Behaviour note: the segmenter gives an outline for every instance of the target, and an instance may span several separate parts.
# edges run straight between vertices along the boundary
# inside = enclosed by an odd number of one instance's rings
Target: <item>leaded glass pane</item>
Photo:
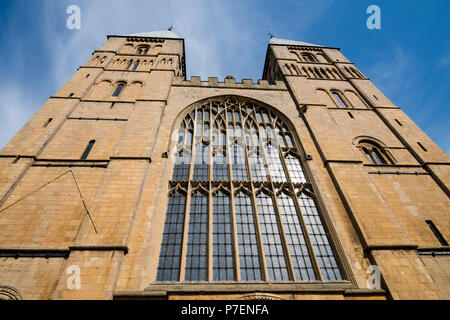
[[[234,120],[236,121],[240,121],[240,116],[239,111],[236,110],[234,113]]]
[[[313,199],[307,195],[302,193],[298,198],[301,209],[312,245],[319,265],[322,276],[324,280],[343,280],[327,235]]]
[[[226,155],[225,151],[217,150],[216,153],[213,158],[213,180],[216,181],[228,181],[229,177],[228,176],[228,167]]]
[[[285,135],[285,138],[287,142],[288,147],[293,147],[293,143],[291,137],[289,135]]]
[[[259,131],[260,135],[263,139],[267,138],[266,131],[264,125],[261,124],[259,127]]]
[[[302,230],[299,218],[292,197],[291,197],[283,193],[277,197],[280,212],[286,237],[293,266],[296,280],[314,280],[316,279],[308,251],[307,246]]]
[[[259,216],[260,226],[264,250],[266,261],[269,280],[274,281],[285,281],[289,280],[289,274],[287,268],[282,242],[275,212],[274,204],[271,196],[261,193],[256,198]]]
[[[243,146],[236,142],[232,145],[231,150],[232,162],[232,166],[233,180],[238,181],[247,181],[248,179],[246,168],[245,157],[245,150]]]
[[[240,276],[242,281],[257,281],[262,280],[259,251],[258,250],[258,243],[252,205],[250,196],[248,196],[240,192],[235,198],[235,207],[236,217],[237,235],[239,250]]]
[[[376,160],[377,164],[386,164],[386,163],[385,159],[384,159],[376,148],[373,148],[371,153],[372,153],[373,158]]]
[[[347,108],[347,107],[346,103],[342,100],[341,96],[337,93],[333,93],[333,95],[338,103],[340,107]]]
[[[175,191],[169,198],[163,237],[160,254],[157,275],[157,281],[179,281],[179,276],[180,260],[182,241],[186,199],[185,195]]]
[[[208,174],[209,164],[209,146],[202,144],[204,143],[200,143],[195,146],[194,167],[194,169],[193,180],[200,181],[205,181],[209,180]]]
[[[234,280],[234,268],[233,251],[231,227],[231,212],[229,196],[220,191],[213,197],[213,281],[230,281]]]
[[[281,147],[286,147],[286,142],[285,144],[284,136],[280,133],[278,133],[278,140]]]
[[[285,161],[291,178],[292,183],[305,183],[306,179],[304,175],[302,167],[298,158],[290,154],[289,154],[285,157]]]
[[[278,148],[276,148],[270,145],[269,144],[266,148],[266,155],[270,174],[273,182],[285,182],[287,181],[286,177],[280,157],[280,154]]]
[[[173,175],[172,176],[172,180],[177,181],[185,181],[189,180],[189,175],[190,161],[191,157],[190,153],[183,149],[177,153],[175,160]]]
[[[264,159],[261,153],[256,149],[256,150],[249,151],[249,164],[251,169],[252,179],[254,181],[260,182],[264,182],[267,181],[267,176],[265,166]]]
[[[184,140],[185,132],[185,130],[181,129],[179,130],[178,143],[178,144],[182,144]]]
[[[186,256],[185,281],[203,281],[207,280],[207,257],[208,255],[207,250],[208,228],[208,196],[199,192],[191,197],[188,238]]]

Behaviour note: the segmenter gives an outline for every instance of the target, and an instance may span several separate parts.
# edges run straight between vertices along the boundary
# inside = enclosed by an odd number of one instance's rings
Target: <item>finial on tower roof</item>
[[[269,29],[268,33],[270,37],[271,40],[274,36]]]
[[[173,27],[173,23],[168,29],[168,31],[172,31]]]

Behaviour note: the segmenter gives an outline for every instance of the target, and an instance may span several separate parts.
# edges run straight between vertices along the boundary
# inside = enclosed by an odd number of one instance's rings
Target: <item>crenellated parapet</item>
[[[286,91],[287,89],[283,81],[276,81],[272,84],[265,80],[260,80],[256,83],[253,82],[252,79],[244,79],[243,78],[241,82],[237,82],[235,78],[230,77],[226,77],[223,82],[219,81],[217,77],[208,77],[208,81],[202,81],[200,76],[191,76],[190,80],[185,80],[180,77],[174,77],[172,82],[172,86],[186,86],[197,87],[220,88],[236,88],[240,89],[273,90],[281,90]]]

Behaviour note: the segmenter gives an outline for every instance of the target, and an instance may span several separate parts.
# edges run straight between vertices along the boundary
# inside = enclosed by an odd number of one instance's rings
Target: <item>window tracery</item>
[[[207,101],[188,113],[179,126],[173,174],[170,183],[169,200],[157,276],[157,281],[289,281],[342,280],[342,275],[315,203],[314,196],[301,162],[299,149],[289,129],[279,114],[251,100],[230,96]],[[179,210],[184,211],[183,218],[179,216]],[[175,250],[179,259],[172,255]]]

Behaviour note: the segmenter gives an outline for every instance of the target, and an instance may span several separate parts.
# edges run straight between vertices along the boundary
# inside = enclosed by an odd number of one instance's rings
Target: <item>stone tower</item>
[[[184,40],[169,30],[128,35],[113,35],[40,109],[0,152],[0,297],[15,299],[438,299],[450,299],[450,278],[449,157],[397,106],[384,96],[337,48],[275,38],[270,39],[262,79],[257,84],[246,78],[239,82],[232,78],[186,79]]]

